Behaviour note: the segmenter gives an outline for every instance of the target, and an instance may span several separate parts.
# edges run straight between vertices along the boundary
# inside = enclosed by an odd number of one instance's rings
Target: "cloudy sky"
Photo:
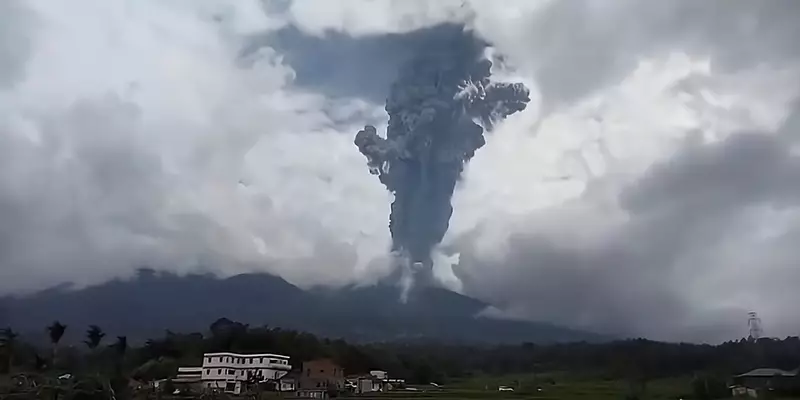
[[[4,0],[0,8],[0,293],[26,293],[70,280],[82,286],[132,274],[137,267],[150,266],[179,272],[210,271],[222,276],[253,271],[273,272],[300,286],[369,283],[387,274],[389,193],[367,172],[366,161],[351,141],[365,123],[386,125],[382,102],[398,66],[434,31],[424,29],[446,22],[467,23],[506,60],[495,66],[497,79],[524,81],[533,91],[530,107],[499,125],[470,164],[456,193],[451,228],[436,256],[436,273],[450,287],[494,304],[493,314],[552,322],[604,332],[673,340],[717,341],[746,335],[746,311],[758,311],[768,335],[800,335],[799,292],[800,192],[800,114],[795,100],[800,92],[800,3],[795,0],[672,0],[182,0]]]

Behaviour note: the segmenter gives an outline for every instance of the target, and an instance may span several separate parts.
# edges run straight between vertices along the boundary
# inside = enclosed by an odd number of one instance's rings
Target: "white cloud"
[[[348,104],[330,104],[328,99],[291,90],[292,70],[266,48],[258,54],[254,63],[243,66],[237,60],[244,34],[273,25],[269,19],[253,20],[258,2],[173,2],[81,1],[65,4],[43,1],[25,3],[37,21],[30,30],[31,51],[25,63],[24,76],[0,94],[4,162],[1,182],[3,211],[16,216],[2,231],[16,249],[3,259],[3,291],[39,288],[66,280],[88,283],[132,272],[133,268],[147,265],[185,270],[202,266],[228,275],[247,268],[268,269],[301,283],[348,282],[387,246],[382,222],[387,195],[364,176],[361,155],[351,149],[353,126],[342,132],[330,131],[330,118],[321,110],[332,107],[347,110]],[[221,24],[214,21],[216,15],[226,15]],[[358,260],[355,247],[367,256]],[[246,189],[238,182],[248,178]]]

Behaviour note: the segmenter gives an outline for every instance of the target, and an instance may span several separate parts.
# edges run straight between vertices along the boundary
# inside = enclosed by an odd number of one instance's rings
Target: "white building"
[[[372,370],[368,373],[375,378],[382,381],[388,379],[388,374],[386,371],[378,370]]]
[[[178,373],[176,379],[181,379],[192,380],[196,379],[198,381],[202,379],[202,367],[178,367]]]
[[[278,380],[290,371],[289,356],[273,354],[240,354],[225,352],[219,353],[205,353],[203,359],[201,378],[203,389],[217,389],[236,394],[240,394],[248,377],[248,371],[252,374],[260,374],[261,380]],[[181,368],[178,372],[196,372],[196,369],[188,368]]]

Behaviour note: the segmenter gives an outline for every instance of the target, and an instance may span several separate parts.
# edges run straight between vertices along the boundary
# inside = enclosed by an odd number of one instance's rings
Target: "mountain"
[[[57,319],[71,327],[65,340],[79,340],[87,325],[98,324],[112,335],[123,334],[138,340],[161,336],[167,330],[178,332],[206,332],[210,323],[221,317],[256,326],[262,325],[307,331],[323,336],[362,342],[405,340],[429,340],[453,343],[482,343],[489,344],[531,342],[598,341],[606,339],[600,335],[563,328],[548,324],[475,317],[487,305],[477,300],[440,288],[420,288],[412,292],[406,303],[400,303],[397,288],[387,285],[325,289],[303,290],[278,277],[265,274],[245,274],[222,279],[209,275],[180,276],[143,269],[134,279],[116,280],[78,290],[62,286],[27,296],[2,299],[3,318],[18,331],[41,335],[45,326]]]

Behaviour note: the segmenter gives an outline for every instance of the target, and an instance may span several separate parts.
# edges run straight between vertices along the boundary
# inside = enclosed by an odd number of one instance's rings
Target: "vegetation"
[[[445,386],[447,390],[425,390],[425,397],[458,398],[551,398],[555,399],[652,398],[720,398],[728,395],[727,385],[729,376],[758,367],[770,367],[791,370],[800,366],[800,339],[793,337],[783,339],[739,340],[717,345],[674,344],[637,339],[600,344],[578,343],[541,346],[528,343],[516,346],[479,347],[417,342],[354,345],[341,340],[322,339],[307,333],[268,327],[253,327],[223,318],[214,322],[207,333],[167,333],[130,349],[126,336],[120,336],[111,344],[102,346],[106,333],[98,326],[89,326],[84,339],[85,348],[61,343],[67,327],[57,321],[48,327],[47,336],[52,346],[50,354],[30,344],[10,328],[0,331],[0,358],[5,378],[0,381],[0,399],[123,399],[134,398],[133,388],[156,380],[174,377],[179,365],[201,365],[203,353],[216,351],[281,353],[291,356],[294,364],[321,357],[331,357],[349,373],[363,373],[373,369],[388,370],[393,377],[404,378],[409,384],[428,385],[432,382]],[[417,397],[423,392],[408,392],[392,396]],[[499,386],[512,387],[514,392],[496,392]]]

